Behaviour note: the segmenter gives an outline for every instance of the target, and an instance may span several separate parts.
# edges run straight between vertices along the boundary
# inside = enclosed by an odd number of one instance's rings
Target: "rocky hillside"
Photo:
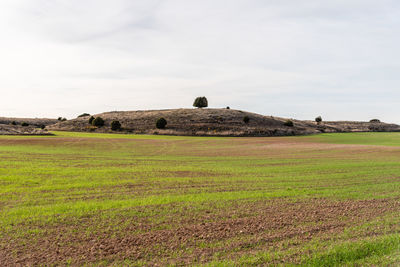
[[[4,124],[0,124],[0,135],[51,135],[51,133],[50,133],[45,129],[38,128],[34,126],[26,126],[16,125]]]
[[[290,126],[284,125],[288,119],[257,114],[238,110],[228,109],[171,109],[169,110],[127,111],[122,111],[108,112],[94,115],[94,117],[100,117],[104,119],[105,123],[104,127],[94,127],[88,123],[89,116],[56,123],[45,128],[50,130],[73,131],[102,132],[112,132],[110,126],[112,121],[117,120],[121,123],[122,127],[121,132],[127,133],[146,134],[194,135],[201,136],[280,136],[314,134],[324,132],[389,131],[400,131],[400,125],[381,123],[359,122],[323,122],[319,124],[315,122],[309,121],[292,120],[294,125]],[[168,123],[165,129],[156,129],[155,124],[156,120],[161,117],[165,118]],[[245,123],[243,119],[247,116],[250,122]]]
[[[35,118],[14,118],[0,117],[0,135],[47,135],[51,134],[45,129],[41,129],[49,125],[55,124],[58,120],[57,119]]]
[[[0,117],[0,124],[4,124],[9,125],[13,123],[14,122],[17,124],[15,125],[20,125],[25,122],[31,126],[41,127],[43,125],[45,126],[57,123],[58,121],[57,119],[37,118],[16,118]]]

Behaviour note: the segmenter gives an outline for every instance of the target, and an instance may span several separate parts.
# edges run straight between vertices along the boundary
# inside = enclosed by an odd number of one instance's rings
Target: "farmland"
[[[349,133],[294,137],[249,138],[160,136],[84,133],[54,132],[55,136],[0,136],[0,265],[84,265],[178,265],[189,264],[210,266],[299,264],[310,266],[353,264],[360,265],[387,265],[400,263],[400,238],[397,234],[400,229],[400,133]]]

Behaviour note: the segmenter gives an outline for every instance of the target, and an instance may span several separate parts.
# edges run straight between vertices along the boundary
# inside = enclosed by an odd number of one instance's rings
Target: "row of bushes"
[[[21,125],[21,126],[25,127],[30,126],[30,124],[26,122],[22,122]],[[37,126],[38,128],[45,129],[46,126],[44,125],[34,125]],[[15,121],[12,121],[10,124],[15,126],[19,124]]]
[[[105,123],[103,119],[100,117],[96,117],[91,116],[88,121],[91,125],[98,127],[103,127]],[[167,124],[167,120],[162,117],[158,119],[157,120],[155,124],[155,125],[157,129],[163,129],[165,128]],[[111,130],[116,131],[121,130],[122,126],[120,122],[116,120],[115,120],[111,122]],[[294,125],[293,121],[289,120],[288,120],[283,124],[286,126],[293,127]],[[243,118],[243,122],[247,124],[250,122],[250,118],[248,116],[244,116]]]
[[[323,117],[319,116],[315,118],[315,120],[319,125],[322,121],[322,118]],[[372,119],[368,122],[373,123],[380,123],[382,122],[378,119]]]
[[[100,117],[96,117],[91,116],[88,121],[90,125],[92,125],[98,127],[103,127],[105,123],[105,121]],[[163,129],[166,127],[167,123],[166,119],[164,118],[159,118],[156,122],[156,127],[159,129]],[[111,130],[116,131],[121,130],[122,126],[120,122],[116,120],[115,120],[111,122]]]
[[[91,116],[89,119],[89,124],[90,124],[97,127],[103,127],[105,123],[104,120],[100,117],[96,117]],[[121,123],[118,121],[116,120],[111,122],[111,130],[116,131],[120,130],[121,128]]]

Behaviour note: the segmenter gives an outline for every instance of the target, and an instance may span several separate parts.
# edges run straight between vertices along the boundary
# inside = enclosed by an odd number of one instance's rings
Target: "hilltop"
[[[105,123],[104,127],[94,127],[88,123],[89,116],[77,118],[63,122],[58,122],[45,128],[49,130],[70,131],[105,132],[112,132],[110,126],[112,121],[117,120],[121,123],[122,127],[121,132],[125,133],[146,134],[162,134],[177,135],[200,136],[277,136],[300,135],[314,134],[324,132],[358,132],[381,131],[400,131],[400,126],[395,124],[343,121],[317,123],[312,121],[305,121],[290,119],[294,122],[294,127],[285,126],[286,118],[267,116],[239,110],[229,109],[216,109],[209,108],[205,109],[178,109],[156,110],[128,111],[116,111],[103,113],[94,115],[94,117],[100,117],[104,119]],[[156,120],[161,117],[165,118],[168,123],[165,129],[156,129],[155,124]],[[243,119],[246,115],[249,119],[249,123],[245,123]]]

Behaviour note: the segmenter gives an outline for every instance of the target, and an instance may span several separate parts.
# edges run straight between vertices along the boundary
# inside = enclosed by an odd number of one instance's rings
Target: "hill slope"
[[[16,118],[4,117],[0,117],[0,124],[10,124],[13,122],[17,122],[15,123],[19,125],[22,124],[24,122],[30,124],[28,125],[39,127],[43,125],[45,126],[54,124],[58,122],[58,120],[57,119],[39,118]]]
[[[57,119],[35,118],[16,118],[0,117],[0,135],[49,135],[50,133],[45,130],[39,128],[43,128],[42,127],[54,124],[59,121]],[[29,126],[22,126],[21,123],[27,123]]]
[[[105,121],[105,126],[97,128],[88,124],[89,117],[83,117],[54,124],[46,127],[48,130],[80,131],[111,132],[110,125],[113,120],[118,120],[122,125],[122,132],[142,134],[160,134],[183,135],[212,136],[279,136],[313,134],[324,132],[343,132],[366,131],[400,131],[400,126],[393,124],[361,122],[325,122],[319,125],[311,121],[307,121],[293,120],[295,126],[291,127],[283,125],[288,119],[262,115],[238,110],[228,109],[170,109],[168,110],[126,111],[121,111],[107,112],[95,115],[93,117],[102,117]],[[155,122],[159,117],[164,117],[168,123],[166,129],[161,130],[155,128]],[[243,119],[247,115],[250,119],[249,123],[244,123]]]

